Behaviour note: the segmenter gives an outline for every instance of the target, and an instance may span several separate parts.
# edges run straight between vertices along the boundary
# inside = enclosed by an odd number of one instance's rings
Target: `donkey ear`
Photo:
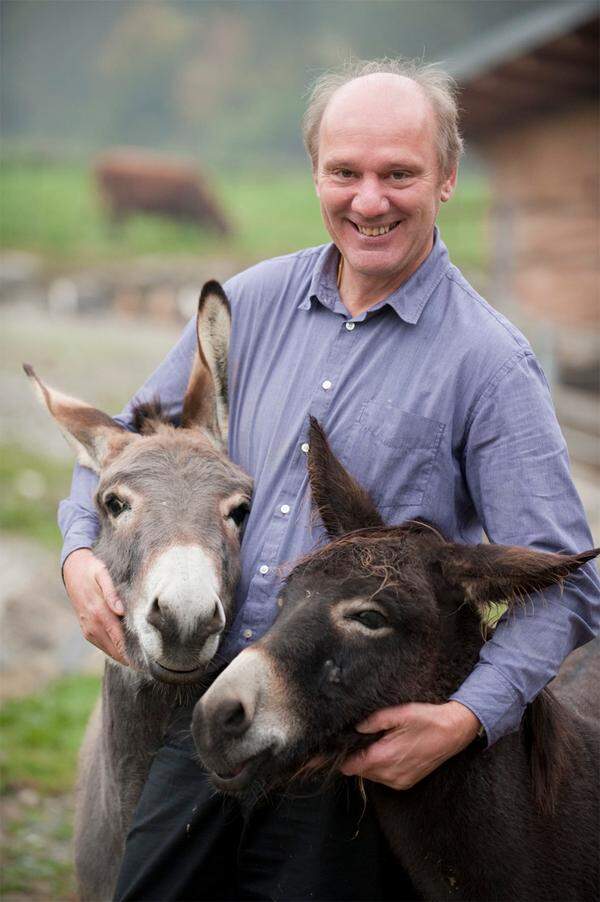
[[[333,537],[340,536],[357,529],[382,526],[384,523],[369,495],[346,470],[331,450],[322,428],[317,420],[310,416],[310,440],[308,460],[308,466],[311,489],[320,514],[329,535]]]
[[[563,582],[566,577],[599,554],[600,549],[594,549],[577,554],[563,554],[539,552],[531,549],[517,546],[488,545],[466,546],[449,544],[441,550],[441,569],[446,582],[460,590],[462,595],[479,608],[484,608],[492,602],[505,601],[509,606],[521,600],[525,594]]]
[[[120,452],[125,445],[137,438],[115,422],[105,413],[83,402],[52,389],[43,383],[30,365],[24,363],[23,368],[30,379],[36,395],[58,424],[68,442],[74,449],[80,464],[98,472],[110,457]]]
[[[209,429],[227,443],[228,421],[228,390],[227,365],[231,326],[231,316],[229,302],[220,284],[213,280],[205,284],[200,295],[197,318],[197,330],[198,350],[184,399],[182,418],[182,427],[202,426]]]

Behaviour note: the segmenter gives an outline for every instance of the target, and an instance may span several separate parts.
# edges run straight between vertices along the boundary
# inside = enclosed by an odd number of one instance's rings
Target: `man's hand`
[[[125,655],[123,630],[119,616],[124,614],[124,607],[116,592],[110,576],[104,564],[88,549],[83,548],[70,553],[62,569],[66,590],[79,620],[81,629],[85,638],[115,660],[125,665],[129,663]]]
[[[357,775],[386,785],[398,790],[409,789],[449,758],[468,746],[477,735],[480,728],[480,722],[470,710],[458,702],[451,701],[441,705],[414,703],[384,709],[376,712],[356,727],[360,733],[372,733],[387,730],[386,735],[365,749],[350,756],[344,763],[341,769],[345,775]]]

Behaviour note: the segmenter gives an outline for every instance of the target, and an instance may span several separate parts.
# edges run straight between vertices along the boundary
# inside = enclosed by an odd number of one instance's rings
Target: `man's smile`
[[[400,221],[396,221],[391,223],[372,226],[364,226],[354,222],[352,220],[348,220],[361,235],[372,238],[386,235],[399,225]]]

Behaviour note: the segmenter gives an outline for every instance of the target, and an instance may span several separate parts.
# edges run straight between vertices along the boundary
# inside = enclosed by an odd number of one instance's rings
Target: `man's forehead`
[[[385,135],[403,137],[421,142],[426,136],[433,135],[435,128],[435,115],[430,102],[419,85],[411,79],[393,74],[375,74],[355,79],[339,88],[329,102],[322,119],[320,134],[320,142],[352,145],[357,138],[374,134],[378,143],[385,140]]]
[[[415,120],[433,117],[433,109],[421,86],[408,77],[389,73],[378,73],[354,79],[340,87],[332,96],[323,114],[323,126],[336,127],[340,121],[350,116],[354,118],[368,117],[379,111],[390,113],[396,109],[405,116],[408,110]]]

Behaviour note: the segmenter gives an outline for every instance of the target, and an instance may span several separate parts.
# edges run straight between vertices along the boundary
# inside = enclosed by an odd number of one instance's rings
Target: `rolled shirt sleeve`
[[[546,380],[533,353],[521,351],[503,366],[486,387],[475,408],[469,427],[464,459],[465,474],[472,497],[490,542],[511,545],[525,545],[541,551],[577,552],[592,548],[593,542],[580,501],[570,475],[567,449],[555,416]],[[489,641],[483,647],[476,668],[452,697],[476,713],[487,734],[489,744],[518,727],[527,703],[554,677],[568,652],[593,638],[600,628],[600,583],[594,563],[589,563],[559,586],[528,596],[524,603],[503,616]]]

